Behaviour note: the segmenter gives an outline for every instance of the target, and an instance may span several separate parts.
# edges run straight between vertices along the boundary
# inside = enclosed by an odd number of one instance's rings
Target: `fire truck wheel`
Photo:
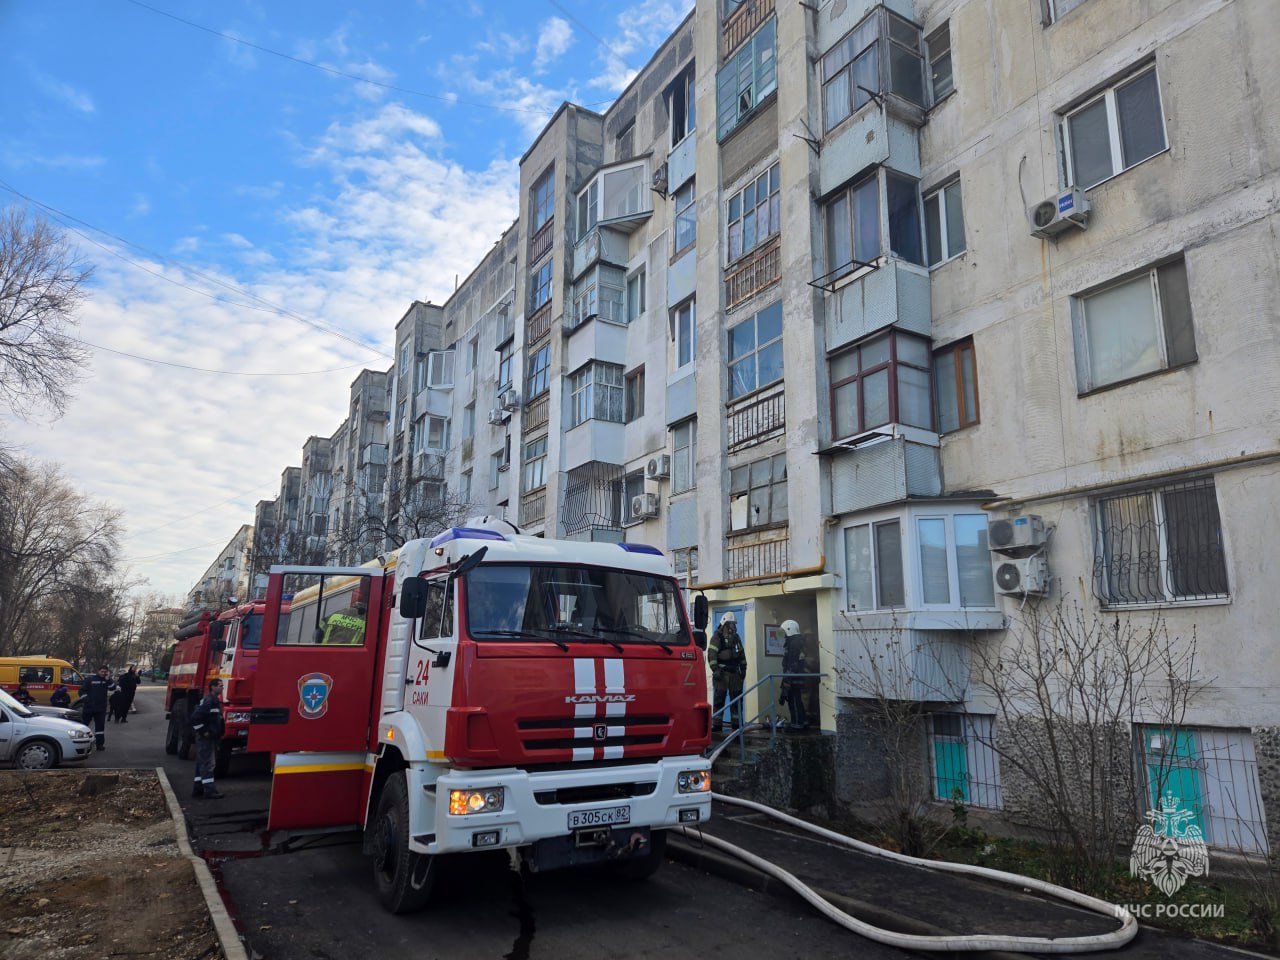
[[[214,775],[216,779],[222,779],[227,776],[232,754],[232,747],[230,741],[222,740],[217,745],[215,756]]]
[[[194,738],[188,724],[188,704],[184,699],[174,705],[171,715],[177,718],[177,736],[176,755],[183,760],[191,760]]]
[[[409,804],[405,772],[397,771],[390,776],[382,789],[371,828],[375,833],[373,840],[375,881],[381,903],[394,915],[420,910],[428,902],[437,872],[435,857],[410,852],[409,847]]]
[[[665,850],[667,838],[667,830],[653,830],[650,835],[649,849],[644,854],[619,861],[611,865],[616,876],[626,881],[639,881],[651,877],[659,868],[665,858]]]
[[[175,755],[177,751],[180,731],[177,722],[176,711],[171,711],[167,725],[164,746],[166,755]]]

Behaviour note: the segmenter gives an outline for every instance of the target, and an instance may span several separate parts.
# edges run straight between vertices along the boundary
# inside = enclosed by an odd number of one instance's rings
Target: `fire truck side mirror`
[[[696,631],[705,631],[708,623],[708,602],[704,594],[699,594],[694,599],[694,626]]]
[[[705,630],[694,630],[693,635],[695,645],[701,649],[705,650],[708,644],[707,635]]]
[[[226,650],[227,644],[226,640],[222,639],[217,639],[212,642],[211,647],[212,651],[220,653]]]
[[[399,611],[401,616],[406,619],[421,619],[425,613],[427,597],[427,586],[425,581],[417,577],[409,577],[400,583],[400,592]]]

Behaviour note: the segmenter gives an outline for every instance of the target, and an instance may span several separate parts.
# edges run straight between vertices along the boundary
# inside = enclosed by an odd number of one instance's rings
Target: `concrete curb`
[[[667,857],[756,890],[807,905],[790,887],[779,880],[729,856],[708,848],[701,848],[687,838],[672,831],[668,834]],[[864,922],[898,933],[931,936],[943,936],[955,933],[928,923],[869,902],[852,898],[816,887],[811,887],[815,893],[842,911]],[[984,960],[1027,960],[1028,954],[998,951],[966,953],[967,956]]]
[[[207,863],[193,851],[188,839],[185,818],[163,767],[155,767],[156,773],[174,822],[177,841],[181,853],[191,862],[199,886],[202,892],[226,960],[249,960],[248,955],[227,911]]]

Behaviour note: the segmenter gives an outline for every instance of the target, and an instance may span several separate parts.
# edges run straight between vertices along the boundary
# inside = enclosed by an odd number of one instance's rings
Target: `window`
[[[635,123],[633,119],[617,136],[615,142],[615,160],[627,160],[635,155],[634,146]]]
[[[287,622],[282,617],[278,627],[276,642],[282,645],[340,645],[354,648],[364,644],[366,620],[364,609],[367,605],[371,586],[371,577],[348,578],[321,576],[317,585],[307,586],[315,578],[309,575],[285,574],[284,591],[294,595],[295,601]]]
[[[423,449],[425,425],[422,420],[418,420],[411,425],[410,446],[410,451],[415,454],[419,452]]]
[[[397,430],[402,430],[405,422],[407,407],[407,400],[402,400],[398,402],[396,422],[395,425]]]
[[[1042,0],[1044,11],[1044,22],[1047,24],[1055,22],[1085,2],[1085,0]]]
[[[918,265],[924,265],[924,255],[920,224],[917,181],[891,172],[886,172],[890,249],[891,253]]]
[[[595,361],[584,366],[569,376],[570,403],[570,427],[574,427],[590,419],[623,422],[623,368],[619,365]]]
[[[905,19],[878,8],[871,13],[821,58],[821,74],[824,123],[824,132],[830,131],[880,93],[891,92],[919,106],[924,106],[924,71],[919,28]],[[883,59],[888,81],[887,91],[881,80]]]
[[[499,355],[497,383],[498,381],[497,391],[501,393],[510,387],[512,382],[512,363],[514,347],[514,342],[509,340],[498,349]]]
[[[675,216],[673,256],[677,255],[694,244],[696,240],[696,214],[694,181],[692,179],[674,193]]]
[[[530,358],[529,365],[530,367],[526,382],[526,397],[532,399],[546,392],[549,388],[549,364],[550,344],[548,343],[539,348]]]
[[[786,524],[788,519],[786,454],[779,454],[755,461],[749,464],[732,468],[730,472],[730,530],[735,531]]]
[[[474,337],[468,342],[467,349],[467,372],[474,371],[478,365],[478,337]]]
[[[825,210],[828,279],[834,280],[880,257],[879,179],[874,174],[860,182],[842,190],[826,203]]]
[[[642,417],[644,412],[645,372],[643,366],[625,375],[625,399],[624,422],[629,423]]]
[[[411,343],[407,341],[401,345],[400,352],[399,372],[401,373],[409,371],[409,366]]]
[[[590,319],[598,317],[618,322],[625,322],[625,283],[623,270],[615,267],[601,264],[575,283],[573,307],[569,319],[569,328],[574,329]]]
[[[629,323],[638,319],[646,311],[646,269],[642,267],[626,279],[626,318]]]
[[[414,365],[414,391],[419,392],[427,386],[427,357],[419,355],[416,359]]]
[[[495,490],[498,486],[501,473],[504,468],[504,453],[501,449],[491,454],[490,465],[490,488]]]
[[[683,367],[693,361],[696,342],[696,317],[695,302],[691,300],[671,311],[672,332],[676,347],[676,368]]]
[[[522,478],[522,491],[526,493],[545,486],[546,480],[547,436],[525,444],[524,451]]]
[[[939,433],[947,433],[979,422],[978,391],[974,346],[970,338],[938,350],[934,355],[934,380],[936,396],[936,412]]]
[[[20,667],[18,673],[18,679],[20,683],[53,684],[53,667],[27,667]]]
[[[632,218],[651,210],[647,161],[641,160],[628,163],[617,164],[599,172],[578,195],[578,240],[584,238],[598,222]]]
[[[645,493],[645,476],[644,471],[640,470],[625,476],[623,480],[622,515],[622,521],[623,525],[640,522],[642,518],[636,516],[631,512],[633,498]]]
[[[475,403],[473,402],[464,407],[462,425],[462,439],[465,441],[473,438],[475,433],[476,415]]]
[[[847,609],[858,611],[904,607],[905,594],[901,542],[900,522],[895,519],[871,524],[864,524],[847,528],[844,532],[845,542]]]
[[[692,488],[695,484],[696,448],[696,418],[692,418],[672,427],[672,493],[679,493]]]
[[[554,169],[547,171],[535,184],[531,191],[530,209],[531,233],[535,233],[547,222],[551,219],[554,213]]]
[[[717,139],[721,140],[740,125],[753,110],[776,90],[776,18],[770,18],[758,31],[735,52],[717,74]]]
[[[735,399],[783,378],[782,302],[777,301],[728,330],[729,399]]]
[[[437,416],[427,416],[426,423],[425,443],[428,449],[440,451],[447,448],[449,443],[449,418]]]
[[[454,382],[454,350],[434,351],[428,355],[428,367],[427,382],[429,386],[436,388],[445,388],[452,387]]]
[[[929,715],[930,761],[934,798],[942,801],[995,809],[1002,808],[1002,795],[998,757],[994,744],[994,716],[980,714],[938,713]]]
[[[472,472],[468,471],[461,474],[460,480],[459,493],[460,503],[465,506],[470,504],[472,492]]]
[[[692,65],[676,80],[670,90],[671,146],[674,147],[695,130],[695,105],[694,72],[693,66]]]
[[[731,263],[778,233],[780,228],[779,188],[780,184],[779,164],[775,162],[772,166],[740,191],[728,199],[728,258]]]
[[[987,538],[987,517],[983,514],[955,514],[941,517],[920,517],[916,519],[916,541],[921,587],[920,606],[995,607],[995,600],[992,570]]]
[[[1101,93],[1089,102],[1067,114],[1062,121],[1066,183],[1087,189],[1165,150],[1167,146],[1156,68],[1152,66]]]
[[[926,38],[931,99],[932,103],[937,103],[954,91],[954,83],[949,30],[949,23],[945,23]]]
[[[1096,502],[1095,569],[1100,598],[1107,605],[1141,604],[1227,598],[1229,592],[1221,523],[1213,478],[1203,478],[1101,499]]]
[[[930,389],[930,362],[928,342],[921,338],[900,332],[888,332],[832,357],[830,363],[832,400],[833,440],[849,437],[888,423],[898,423],[932,430],[932,399]]]
[[[551,301],[552,291],[553,258],[549,258],[533,275],[531,286],[531,311],[535,311]]]
[[[586,236],[599,220],[599,194],[600,182],[598,178],[591,182],[587,189],[580,193],[578,199],[578,231],[577,235],[579,239]]]
[[[1197,357],[1185,261],[1181,259],[1148,270],[1097,292],[1077,297],[1073,302],[1076,337],[1076,358],[1079,389],[1081,393],[1195,361]]]
[[[966,249],[961,188],[960,183],[957,179],[926,195],[924,202],[925,226],[928,255],[928,263],[930,267],[955,257]]]

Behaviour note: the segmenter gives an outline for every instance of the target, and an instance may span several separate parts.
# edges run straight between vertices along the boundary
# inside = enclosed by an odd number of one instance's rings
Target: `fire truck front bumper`
[[[525,847],[545,841],[565,840],[569,850],[582,852],[550,867],[602,858],[620,845],[648,843],[649,832],[707,821],[711,811],[710,768],[707,759],[697,756],[667,757],[651,762],[579,769],[530,772],[516,768],[454,771],[420,787],[435,796],[434,837],[414,836],[409,846],[417,852],[435,854],[493,848]]]

